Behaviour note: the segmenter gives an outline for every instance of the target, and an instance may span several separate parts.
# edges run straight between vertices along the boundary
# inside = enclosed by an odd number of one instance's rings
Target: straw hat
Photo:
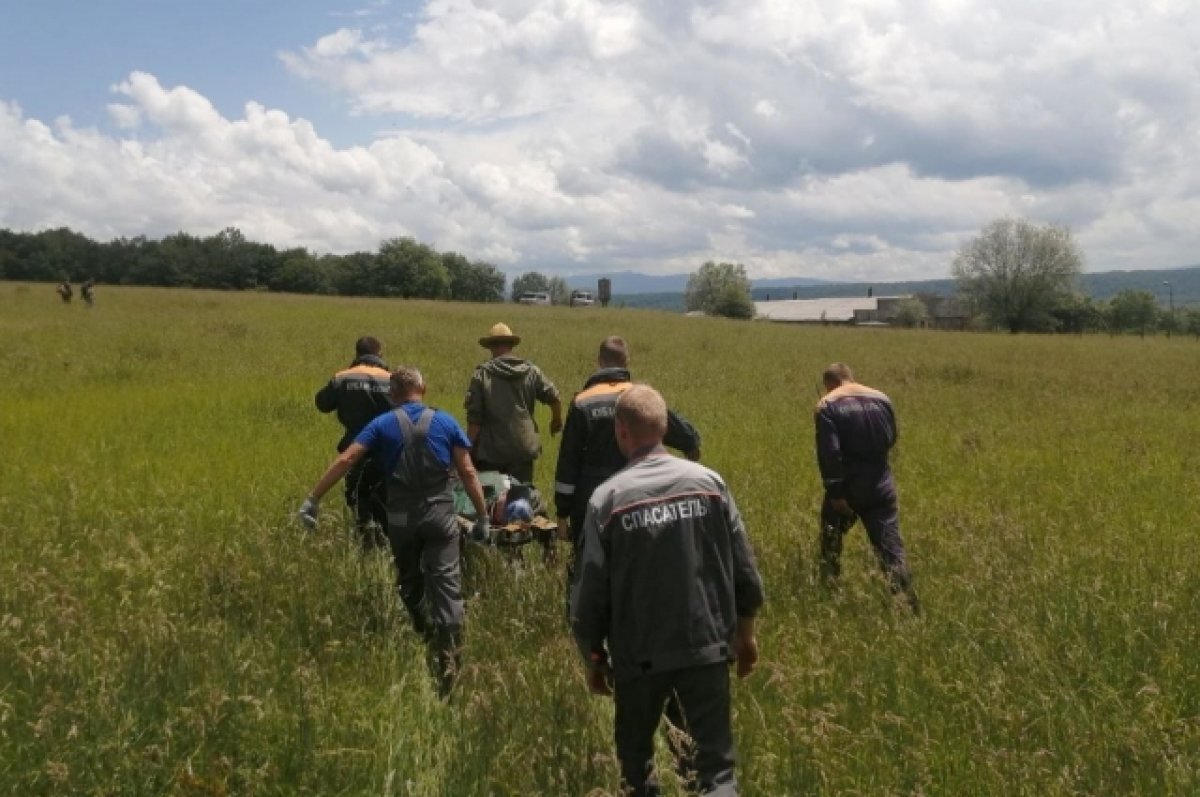
[[[479,344],[484,347],[488,348],[494,345],[501,345],[506,344],[514,346],[520,343],[521,338],[513,333],[511,329],[504,323],[497,323],[492,326],[487,335],[479,339]]]

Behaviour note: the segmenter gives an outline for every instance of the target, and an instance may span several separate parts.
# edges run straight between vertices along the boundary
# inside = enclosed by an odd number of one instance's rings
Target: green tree
[[[1184,324],[1187,332],[1194,335],[1200,341],[1200,307],[1190,308],[1186,311],[1184,318]]]
[[[569,304],[570,300],[570,289],[565,279],[560,276],[554,276],[549,279],[549,286],[548,290],[551,296],[552,304],[565,306]]]
[[[282,252],[280,264],[272,275],[269,286],[272,291],[312,294],[333,293],[332,281],[321,261],[302,248],[296,248]]]
[[[687,311],[699,311],[712,315],[720,315],[733,318],[753,318],[754,306],[751,296],[751,284],[742,264],[708,261],[696,272],[689,277],[686,289],[685,303]]]
[[[896,306],[896,310],[892,320],[895,325],[907,328],[912,328],[922,325],[928,317],[928,310],[924,302],[920,298],[912,297],[899,301]]]
[[[1147,331],[1152,331],[1158,319],[1159,309],[1155,296],[1147,290],[1123,290],[1112,298],[1109,303],[1109,321],[1114,331],[1137,331],[1143,338]]]
[[[1095,303],[1091,297],[1075,293],[1063,296],[1050,312],[1054,317],[1057,330],[1064,333],[1081,334],[1085,332],[1093,332],[1106,327],[1104,315],[1106,308],[1104,303]]]
[[[420,298],[443,299],[450,296],[450,279],[449,274],[439,255],[430,247],[406,237],[389,239],[381,244],[378,255],[378,265],[381,273],[382,291],[385,295],[407,298]]]
[[[322,259],[325,263],[325,268],[331,279],[333,289],[338,295],[353,296],[378,296],[383,295],[381,272],[376,254],[369,252],[356,252],[343,256],[326,255]]]
[[[960,294],[994,326],[1007,329],[1011,332],[1052,330],[1056,324],[1053,310],[1072,290],[1082,270],[1083,255],[1067,228],[1052,225],[1040,226],[1023,219],[1000,219],[991,223],[956,254],[952,268]]]
[[[514,302],[524,293],[533,292],[550,292],[550,280],[544,275],[539,272],[527,272],[519,276],[513,281],[511,297]]]
[[[503,300],[506,277],[495,266],[482,262],[470,262],[460,254],[451,252],[442,254],[442,260],[450,277],[450,298],[457,301],[498,302]]]

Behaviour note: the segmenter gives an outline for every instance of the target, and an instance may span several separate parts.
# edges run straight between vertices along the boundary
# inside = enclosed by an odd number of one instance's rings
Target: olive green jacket
[[[535,402],[550,404],[559,399],[559,390],[533,363],[510,354],[491,359],[477,367],[471,378],[464,404],[469,424],[479,424],[480,431],[473,453],[475,460],[493,463],[529,462],[537,458],[542,449],[534,414]]]

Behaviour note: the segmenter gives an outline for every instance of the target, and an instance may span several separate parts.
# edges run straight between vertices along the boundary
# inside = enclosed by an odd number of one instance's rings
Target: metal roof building
[[[874,316],[880,308],[880,300],[894,300],[905,297],[851,297],[847,298],[796,299],[772,301],[754,301],[756,317],[772,321],[802,323],[854,323],[856,318],[876,320]]]

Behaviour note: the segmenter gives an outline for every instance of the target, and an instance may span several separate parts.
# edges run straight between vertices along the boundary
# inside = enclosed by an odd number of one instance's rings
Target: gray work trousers
[[[713,797],[734,797],[738,794],[734,766],[735,755],[731,727],[729,665],[725,661],[714,664],[618,679],[615,685],[615,738],[622,779],[623,794],[639,797],[656,797],[661,793],[653,767],[654,735],[670,698],[676,704],[667,716],[690,738],[670,744],[677,757],[677,767],[691,792]]]
[[[427,635],[433,633],[457,635],[464,621],[460,559],[459,529],[452,502],[420,503],[399,511],[395,507],[389,513],[389,538],[396,568],[398,593],[418,632]]]

